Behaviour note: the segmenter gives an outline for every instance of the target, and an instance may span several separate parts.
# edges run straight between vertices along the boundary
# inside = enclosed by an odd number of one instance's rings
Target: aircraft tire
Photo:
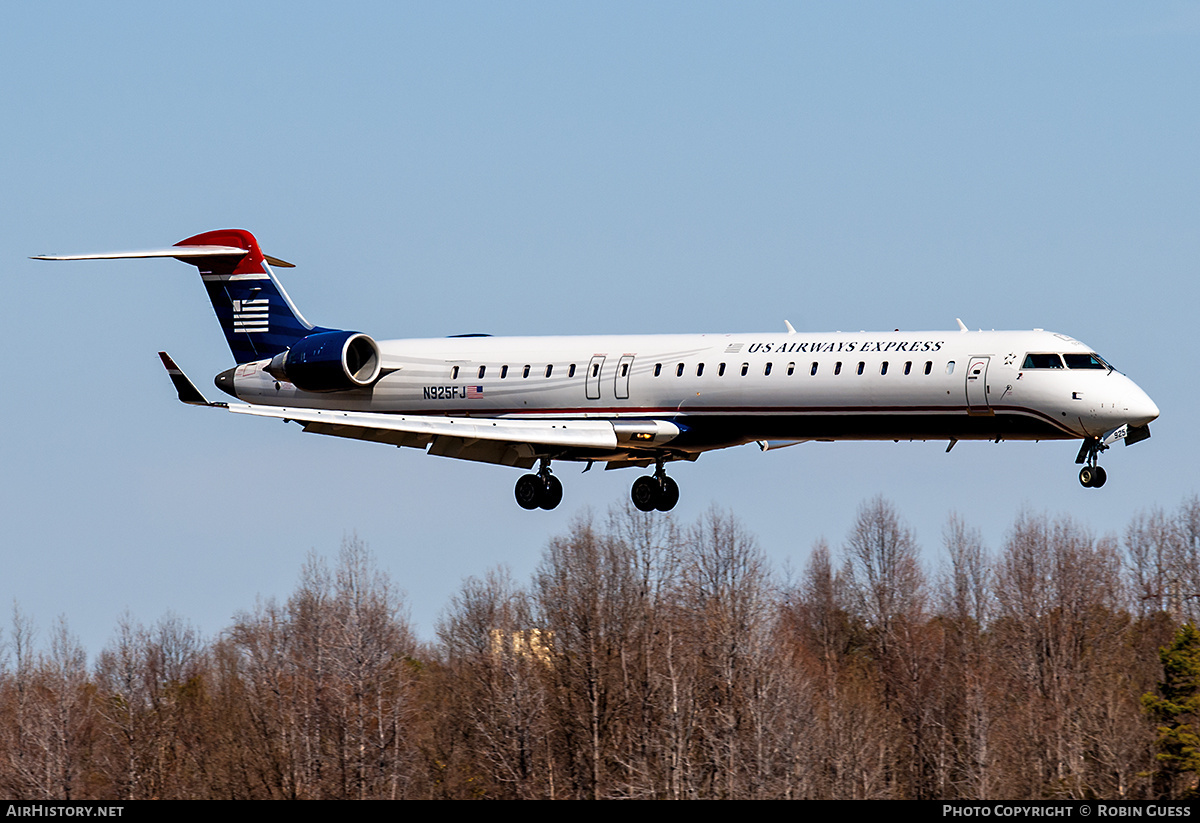
[[[677,483],[671,477],[663,477],[658,500],[656,504],[656,509],[660,511],[665,512],[672,510],[678,502],[680,495],[680,491]]]
[[[544,496],[545,486],[541,478],[534,474],[527,474],[519,478],[515,487],[515,496],[518,503],[523,509],[530,510],[538,508]]]
[[[1095,469],[1092,485],[1093,488],[1101,488],[1105,483],[1107,479],[1105,470],[1101,467],[1097,466]]]
[[[1086,466],[1079,471],[1079,480],[1082,486],[1089,488],[1094,487],[1097,476],[1095,467]]]
[[[563,497],[563,487],[560,481],[554,475],[547,475],[545,479],[540,501],[538,505],[545,510],[552,510],[559,505]]]
[[[658,502],[661,495],[657,480],[651,476],[641,476],[634,482],[631,491],[631,499],[637,509],[644,512],[654,511],[657,507]]]

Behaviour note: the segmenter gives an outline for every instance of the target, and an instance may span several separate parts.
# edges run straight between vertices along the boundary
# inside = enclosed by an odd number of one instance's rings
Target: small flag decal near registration
[[[467,399],[482,399],[484,390],[482,386],[478,386],[468,385],[466,388],[466,395]]]

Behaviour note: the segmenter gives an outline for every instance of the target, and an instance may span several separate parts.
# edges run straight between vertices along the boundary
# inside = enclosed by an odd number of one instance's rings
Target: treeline
[[[445,610],[433,644],[416,641],[395,588],[359,541],[347,541],[333,567],[312,556],[287,602],[262,601],[214,639],[204,638],[172,616],[148,627],[126,619],[92,666],[64,624],[38,645],[30,623],[16,611],[0,669],[0,795],[14,799],[270,798],[1181,798],[1197,784],[1189,762],[1170,757],[1172,739],[1187,739],[1190,714],[1172,709],[1200,687],[1200,650],[1194,681],[1164,685],[1160,648],[1200,643],[1184,624],[1200,621],[1200,500],[1135,518],[1122,537],[1096,537],[1070,519],[1022,514],[999,550],[990,553],[975,530],[953,518],[945,529],[942,569],[925,569],[914,536],[888,502],[864,504],[840,551],[818,543],[802,570],[787,578],[770,568],[754,539],[733,516],[713,510],[691,525],[625,508],[602,520],[584,518],[548,545],[533,579],[518,582],[501,569],[466,583]]]

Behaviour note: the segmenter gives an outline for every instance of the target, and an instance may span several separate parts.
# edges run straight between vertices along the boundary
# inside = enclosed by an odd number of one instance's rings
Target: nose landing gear
[[[521,507],[528,510],[539,508],[550,511],[558,506],[563,496],[563,488],[561,482],[551,473],[549,460],[543,458],[537,474],[527,474],[518,479],[515,488],[515,497]]]
[[[1109,448],[1097,438],[1090,438],[1085,440],[1076,459],[1076,463],[1086,463],[1079,473],[1079,479],[1082,486],[1089,488],[1098,488],[1104,485],[1107,478],[1105,470],[1097,464],[1098,456],[1100,452]]]
[[[656,510],[666,512],[674,508],[678,501],[680,493],[677,483],[665,474],[663,462],[658,460],[655,475],[639,477],[634,483],[631,490],[631,499],[637,509],[647,512]]]

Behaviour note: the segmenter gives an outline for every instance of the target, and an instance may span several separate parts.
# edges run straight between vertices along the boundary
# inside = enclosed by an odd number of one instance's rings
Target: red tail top
[[[213,265],[215,271],[224,274],[266,274],[263,266],[264,256],[255,237],[251,232],[241,229],[222,229],[202,233],[178,242],[174,246],[225,246],[241,248],[247,250],[247,254],[228,264],[220,258],[208,258],[203,262]],[[186,260],[186,252],[180,256]],[[199,258],[193,264],[198,266]]]

